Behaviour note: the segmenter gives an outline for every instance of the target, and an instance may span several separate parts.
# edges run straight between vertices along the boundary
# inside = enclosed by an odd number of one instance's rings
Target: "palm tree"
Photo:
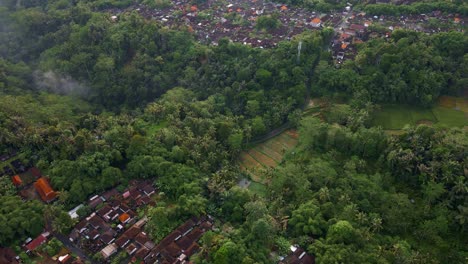
[[[468,187],[465,182],[465,177],[463,176],[459,176],[452,189],[456,194],[461,194],[468,193]]]
[[[459,212],[456,216],[455,218],[462,226],[466,224],[464,223],[468,223],[468,207],[465,207],[461,205],[460,205],[456,208],[458,208]]]
[[[371,228],[373,232],[379,232],[382,228],[382,219],[379,217],[373,217],[371,220]]]
[[[319,197],[320,200],[323,201],[328,201],[330,198],[330,193],[328,188],[326,187],[322,187],[319,191],[318,193]]]

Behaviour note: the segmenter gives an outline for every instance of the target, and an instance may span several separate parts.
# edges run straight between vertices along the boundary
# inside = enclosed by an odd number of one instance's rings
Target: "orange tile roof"
[[[348,45],[345,43],[344,42],[341,46],[341,49],[346,49]]]
[[[190,12],[196,12],[198,9],[196,5],[192,5],[194,6],[191,6],[190,10],[192,11]]]
[[[126,213],[124,213],[120,215],[119,218],[120,222],[125,223],[130,217],[130,215]]]
[[[16,175],[12,177],[12,181],[15,186],[18,186],[22,184],[22,181],[19,175]]]
[[[283,5],[282,7],[281,5],[281,10],[284,11],[288,9],[287,6]]]
[[[314,18],[311,22],[317,24],[321,22],[320,18],[316,18],[318,17]]]
[[[45,202],[48,202],[56,198],[57,194],[51,187],[48,182],[45,178],[41,177],[34,183],[34,186],[41,197]]]

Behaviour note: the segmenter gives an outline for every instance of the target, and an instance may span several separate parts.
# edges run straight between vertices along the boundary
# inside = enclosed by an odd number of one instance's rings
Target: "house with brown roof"
[[[280,261],[279,264],[315,264],[315,257],[311,255],[310,255],[303,249],[296,245],[292,245],[291,247],[290,245],[291,253]]]
[[[161,263],[182,263],[189,259],[194,254],[198,251],[200,247],[197,242],[204,233],[212,228],[212,217],[203,217],[197,218],[195,217],[188,220],[161,241],[148,255],[145,259],[145,263],[152,263],[156,262]]]
[[[354,30],[356,32],[362,33],[364,32],[366,28],[365,25],[353,24],[351,24],[349,28],[352,30]]]
[[[137,234],[141,232],[141,229],[137,227],[133,226],[127,230],[124,234],[124,236],[125,234],[128,238],[133,239],[137,236]]]
[[[52,189],[48,181],[44,177],[40,177],[34,184],[34,186],[41,197],[42,200],[47,203],[52,201],[57,197],[57,193]]]
[[[138,249],[137,245],[134,245],[136,244],[132,242],[132,243],[129,244],[126,248],[127,253],[130,255],[134,254]]]
[[[130,239],[124,234],[118,238],[115,242],[115,244],[121,248],[124,248],[130,241]]]
[[[137,259],[144,260],[144,259],[148,254],[151,251],[145,247],[143,247],[141,248],[136,252],[135,256]]]

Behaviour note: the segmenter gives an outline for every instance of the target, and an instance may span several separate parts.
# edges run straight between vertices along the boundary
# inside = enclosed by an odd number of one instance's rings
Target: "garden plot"
[[[286,153],[297,145],[298,139],[297,131],[293,130],[287,130],[279,135],[257,145],[241,153],[239,161],[240,169],[250,175],[253,181],[259,184],[267,184],[267,181],[264,176],[264,171],[270,168],[275,168],[282,160]]]

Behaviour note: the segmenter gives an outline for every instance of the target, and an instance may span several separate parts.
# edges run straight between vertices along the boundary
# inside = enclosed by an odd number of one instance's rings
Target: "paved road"
[[[98,264],[94,261],[82,250],[74,245],[66,236],[59,234],[52,234],[60,241],[69,249],[75,254],[81,258],[82,260],[91,262],[93,264]]]

